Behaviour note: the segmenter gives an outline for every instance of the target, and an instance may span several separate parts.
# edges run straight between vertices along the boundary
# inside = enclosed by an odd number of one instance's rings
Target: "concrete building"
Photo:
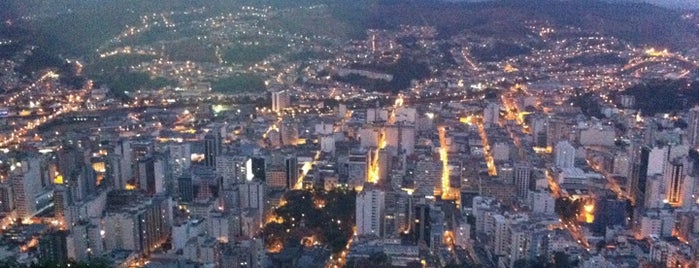
[[[684,131],[686,131],[686,138],[688,143],[690,147],[695,148],[699,147],[699,106],[695,106],[695,107],[689,110],[686,122],[688,123],[688,128]]]
[[[283,90],[281,91],[272,92],[272,111],[279,113],[290,106],[290,97],[287,91]]]
[[[356,200],[356,219],[357,235],[362,236],[368,236],[383,237],[383,226],[382,228],[384,210],[385,192],[378,189],[365,189],[358,194]]]
[[[109,193],[107,200],[108,204],[104,218],[104,229],[105,235],[111,239],[105,239],[105,250],[109,251],[114,250],[124,250],[136,252],[140,254],[148,254],[162,244],[169,235],[171,227],[171,205],[167,199],[160,196],[152,197],[146,197],[145,193],[140,191],[114,191]]]
[[[38,157],[31,157],[27,159],[12,165],[9,174],[9,180],[12,185],[15,208],[16,213],[18,218],[25,219],[29,219],[51,203],[37,199],[43,196],[41,192],[46,192],[45,186],[46,182],[46,177],[45,170],[42,166],[44,161]]]
[[[528,200],[528,195],[530,191],[531,175],[532,171],[529,163],[522,162],[516,164],[514,168],[514,183],[516,188],[517,196],[523,200]]]
[[[223,181],[223,188],[229,188],[238,183],[243,183],[247,181],[251,181],[253,178],[252,159],[248,157],[244,156],[228,154],[223,154],[216,158],[216,175],[221,176]]]
[[[576,150],[566,139],[557,143],[555,147],[555,163],[556,167],[561,168],[570,168],[574,167]]]

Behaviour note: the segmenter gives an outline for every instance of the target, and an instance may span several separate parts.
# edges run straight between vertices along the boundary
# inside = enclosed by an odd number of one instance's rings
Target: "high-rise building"
[[[432,157],[426,156],[421,156],[415,165],[414,178],[415,194],[421,196],[428,196],[434,194],[435,187],[441,187],[441,181],[440,181],[442,170],[442,165],[437,160]]]
[[[616,198],[613,194],[606,196],[600,196],[595,203],[594,220],[591,226],[592,231],[599,234],[605,234],[607,227],[616,226],[625,226],[627,217],[626,213],[626,200]]]
[[[107,207],[104,218],[105,225],[104,227],[105,235],[111,239],[105,239],[105,250],[109,251],[114,250],[127,250],[137,252],[141,254],[148,254],[162,244],[168,236],[170,232],[171,218],[168,214],[170,205],[167,198],[160,196],[150,197],[146,197],[145,192],[139,191],[111,191],[107,197]]]
[[[179,176],[188,169],[191,165],[191,143],[172,143],[167,145],[169,156],[170,165],[172,168],[172,174],[175,176]]]
[[[660,147],[656,146],[649,150],[648,155],[648,159],[647,176],[658,174],[664,174],[665,167],[668,162],[668,157],[670,153],[670,146],[664,146]]]
[[[628,177],[630,172],[630,160],[628,154],[625,152],[619,152],[615,154],[612,167],[613,167],[613,174],[617,174],[626,177]]]
[[[348,166],[348,181],[351,185],[356,186],[361,186],[368,179],[369,159],[368,152],[363,150],[354,150],[350,152],[347,164]]]
[[[395,121],[398,123],[402,123],[414,125],[417,117],[417,110],[414,108],[402,106],[395,109]]]
[[[266,195],[266,191],[265,184],[259,181],[251,181],[246,183],[238,184],[237,186],[239,190],[239,207],[243,209],[255,209],[261,218],[264,214],[265,204],[264,200]]]
[[[280,133],[282,145],[296,145],[298,141],[299,137],[299,132],[297,123],[293,121],[286,121],[281,124]]]
[[[425,243],[426,245],[430,245],[431,223],[430,218],[431,220],[430,214],[431,210],[429,205],[425,204],[417,204],[412,208],[414,209],[413,216],[414,220],[412,223],[413,227],[411,229],[416,242],[421,243]]]
[[[182,176],[177,179],[177,183],[179,199],[183,202],[192,202],[194,199],[194,185],[193,180],[191,175],[185,175],[187,176]]]
[[[552,215],[555,213],[555,200],[549,192],[545,191],[540,191],[530,191],[528,195],[529,199],[529,205],[531,209],[533,214]]]
[[[499,119],[500,108],[498,104],[491,102],[489,102],[483,111],[483,123],[487,126],[489,126],[493,124],[497,124]]]
[[[262,265],[259,252],[263,252],[261,240],[257,239],[250,240],[243,240],[242,243],[237,243],[234,245],[228,245],[224,246],[222,255],[221,256],[220,267],[239,268],[257,268],[262,267]]]
[[[247,181],[251,181],[254,177],[251,158],[244,156],[228,154],[224,154],[217,157],[216,162],[216,174],[222,177],[224,188],[230,188],[233,184],[246,182]]]
[[[629,182],[630,184],[628,188],[629,195],[632,196],[637,203],[643,203],[643,200],[645,200],[646,184],[648,176],[649,155],[650,151],[649,147],[643,146],[635,146],[632,150],[631,172],[631,176]]]
[[[555,147],[555,163],[556,167],[561,168],[570,168],[574,167],[575,159],[575,154],[576,150],[566,139],[557,143]]]
[[[19,218],[26,219],[31,217],[43,208],[37,198],[42,193],[44,188],[42,184],[42,159],[37,157],[32,157],[24,161],[13,164],[10,171],[9,176],[12,186],[16,213]]]
[[[91,166],[85,165],[81,165],[75,167],[71,172],[63,177],[64,183],[69,189],[70,197],[69,201],[70,203],[82,201],[90,195],[95,193],[96,187],[96,174],[94,170]]]
[[[530,247],[532,246],[532,234],[531,225],[524,223],[520,223],[516,224],[508,225],[508,232],[510,240],[507,257],[506,267],[515,267],[515,263],[517,260],[529,258]]]
[[[150,195],[165,193],[166,175],[168,171],[165,156],[159,154],[142,158],[137,161],[136,176],[139,188],[145,191]]]
[[[287,186],[287,174],[283,166],[272,166],[265,173],[267,186],[274,189],[285,189]]]
[[[356,220],[357,234],[361,236],[370,236],[383,237],[383,220],[385,195],[384,191],[377,189],[365,189],[357,195],[356,202]]]
[[[265,157],[261,156],[255,156],[251,158],[251,163],[252,173],[253,177],[258,179],[262,181],[266,181],[266,161]]]
[[[688,127],[686,130],[687,141],[691,148],[697,148],[699,145],[699,106],[695,106],[695,107],[689,110],[687,121]]]
[[[646,180],[645,191],[643,195],[644,208],[660,208],[664,206],[664,202],[667,194],[663,189],[664,178],[661,174],[657,174],[652,176],[648,176]]]
[[[222,139],[220,131],[215,129],[205,135],[204,142],[204,162],[207,167],[215,167],[216,162],[216,158],[221,152],[221,147]]]
[[[571,131],[571,127],[567,122],[560,118],[548,118],[546,133],[546,138],[547,142],[546,143],[547,147],[552,147],[562,140],[566,140],[569,136]]]
[[[120,140],[114,149],[116,157],[112,158],[113,162],[113,166],[117,167],[118,172],[115,172],[115,186],[119,189],[125,189],[127,184],[133,177],[132,157],[131,146],[131,141],[127,140]]]
[[[514,181],[516,189],[517,195],[520,198],[527,201],[530,188],[531,172],[532,174],[531,167],[528,163],[517,163],[514,168]]]
[[[0,211],[5,213],[10,212],[14,209],[15,205],[15,199],[14,201],[12,186],[11,181],[7,180],[2,180],[4,181],[0,181]]]
[[[399,122],[394,125],[387,126],[383,129],[385,129],[385,136],[386,146],[393,147],[397,149],[395,152],[398,153],[403,153],[409,155],[413,153],[415,148],[415,127],[411,125],[404,122]]]
[[[282,111],[286,108],[290,106],[290,98],[288,92],[285,90],[280,91],[272,92],[272,111],[276,112],[278,113]]]
[[[62,267],[66,265],[69,259],[68,255],[67,242],[66,238],[68,234],[67,231],[53,230],[40,237],[38,246],[39,252],[40,260],[49,263]]]
[[[382,131],[380,127],[372,126],[367,126],[359,129],[359,133],[361,148],[369,148],[373,147],[375,148],[379,147],[379,138],[382,134]]]
[[[70,234],[67,237],[67,242],[68,258],[79,261],[85,261],[94,256],[99,255],[104,252],[103,243],[100,232],[100,229],[98,225],[100,219],[94,219],[94,222],[87,221],[85,220],[77,222],[71,228]]]
[[[286,181],[286,188],[293,188],[300,174],[299,169],[298,160],[296,156],[290,156],[285,159]]]
[[[681,206],[683,199],[685,175],[685,165],[681,159],[672,159],[666,166],[665,171],[663,176],[666,192],[666,199],[669,204],[673,206]]]
[[[335,150],[335,139],[333,135],[331,134],[324,134],[326,135],[321,135],[320,138],[321,151],[325,153],[334,154]]]

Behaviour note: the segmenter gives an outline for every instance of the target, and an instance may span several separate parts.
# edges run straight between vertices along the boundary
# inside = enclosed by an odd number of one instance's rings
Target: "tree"
[[[562,220],[570,222],[575,220],[577,216],[581,211],[583,204],[580,199],[573,201],[568,198],[560,198],[555,200],[555,211],[559,216]]]
[[[554,267],[557,268],[566,268],[571,267],[573,266],[571,261],[569,255],[563,252],[555,252],[554,255]]]

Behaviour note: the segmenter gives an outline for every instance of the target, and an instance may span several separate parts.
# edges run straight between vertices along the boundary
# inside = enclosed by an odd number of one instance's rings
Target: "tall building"
[[[382,133],[382,128],[380,127],[367,125],[366,127],[359,129],[359,133],[361,148],[369,148],[373,147],[375,148],[379,147],[379,140]]]
[[[552,147],[556,145],[559,141],[568,139],[571,131],[571,126],[567,122],[560,118],[549,118],[547,123],[546,136],[546,143],[547,147]]]
[[[124,139],[119,141],[114,149],[115,157],[109,157],[110,165],[116,170],[112,173],[114,181],[114,185],[119,189],[126,189],[127,185],[133,185],[137,182],[136,171],[139,160],[150,155],[155,151],[153,143],[149,141]]]
[[[575,159],[575,154],[576,150],[566,139],[557,143],[555,147],[555,163],[556,167],[561,168],[570,168],[574,167]]]
[[[658,174],[664,174],[665,167],[668,162],[671,149],[669,146],[664,146],[660,147],[656,146],[649,150],[648,157],[647,176]]]
[[[266,159],[262,156],[253,156],[251,160],[251,165],[252,173],[253,177],[263,181],[267,180],[266,179]]]
[[[251,181],[237,185],[239,192],[239,207],[242,209],[251,209],[255,211],[259,217],[259,219],[263,219],[265,208],[265,200],[266,192],[265,183],[258,181]]]
[[[178,191],[177,191],[179,198],[182,202],[192,202],[194,199],[194,186],[193,179],[191,175],[185,175],[187,176],[182,176],[177,179],[177,185]]]
[[[37,157],[33,157],[24,161],[13,164],[10,171],[9,176],[12,186],[16,213],[18,218],[26,219],[31,217],[43,208],[43,205],[49,205],[47,204],[41,204],[37,198],[43,191],[42,178],[43,174],[41,164],[42,166],[42,159]]]
[[[333,135],[331,134],[325,134],[320,136],[320,140],[321,150],[322,152],[330,154],[334,154],[335,150],[335,139]]]
[[[266,183],[268,187],[275,189],[283,189],[287,188],[287,174],[283,166],[271,166],[266,172],[265,176],[266,178]]]
[[[695,106],[695,107],[689,110],[688,117],[686,121],[688,122],[688,127],[686,130],[687,141],[691,148],[697,148],[699,145],[699,106]]]
[[[523,200],[527,200],[530,188],[531,172],[532,174],[531,167],[528,163],[517,163],[514,168],[514,181],[516,189],[517,196]]]
[[[68,255],[67,242],[66,238],[68,233],[65,231],[52,230],[40,238],[38,246],[40,260],[61,267],[65,266],[67,263],[69,258]]]
[[[112,166],[115,166],[118,171],[114,176],[115,184],[116,189],[125,189],[126,186],[129,180],[133,179],[132,155],[131,148],[131,141],[125,139],[119,141],[114,149],[115,157],[111,158],[113,162]]]
[[[551,194],[547,191],[542,191],[538,190],[536,191],[530,191],[528,195],[529,199],[529,205],[532,211],[532,213],[537,214],[550,215],[554,215],[555,211],[555,200]]]
[[[96,174],[94,170],[91,166],[86,165],[82,165],[78,168],[74,169],[71,173],[67,178],[67,183],[70,189],[73,196],[73,202],[81,201],[88,197],[96,192]]]
[[[293,188],[300,174],[299,169],[298,160],[296,156],[290,156],[285,159],[286,175],[286,188]]]
[[[175,176],[179,176],[188,169],[191,165],[191,143],[173,143],[167,145],[168,150],[169,154],[170,167],[172,167],[172,174]]]
[[[223,181],[223,188],[231,188],[233,184],[246,182],[247,181],[251,181],[254,177],[251,158],[245,156],[226,154],[224,154],[217,157],[216,162],[216,174],[222,177]]]
[[[657,174],[652,176],[648,176],[646,180],[645,191],[643,195],[644,208],[660,208],[664,206],[664,202],[667,194],[663,189],[664,179],[662,175]]]
[[[635,146],[632,150],[631,172],[631,176],[629,182],[630,184],[628,188],[629,196],[632,196],[637,203],[642,203],[645,198],[646,188],[646,184],[648,176],[648,172],[649,158],[650,149],[645,146]]]
[[[13,191],[11,181],[7,180],[2,180],[4,181],[0,181],[0,212],[4,212],[5,213],[10,212],[14,209],[15,205],[15,201],[13,195]]]
[[[529,253],[532,246],[532,234],[531,225],[524,223],[516,223],[508,226],[508,232],[510,240],[508,251],[507,258],[502,258],[507,260],[506,267],[514,267],[517,260],[530,258]]]
[[[430,215],[431,209],[429,205],[425,204],[416,204],[413,208],[414,210],[413,215],[414,221],[412,222],[413,226],[411,229],[416,242],[421,243],[425,243],[425,245],[430,245],[431,223],[430,219],[431,219]]]
[[[489,102],[483,111],[483,123],[487,126],[498,123],[499,119],[500,108],[498,104],[491,102]]]
[[[280,91],[272,92],[272,109],[273,111],[278,113],[282,111],[286,108],[290,106],[290,98],[288,92],[285,90]]]
[[[141,191],[111,191],[107,197],[107,206],[104,218],[104,229],[105,235],[111,239],[105,239],[105,250],[109,251],[114,250],[125,250],[137,252],[141,254],[148,254],[162,244],[170,234],[171,224],[171,217],[169,213],[170,205],[168,199],[161,196],[151,197],[146,197],[145,193]]]
[[[259,257],[258,252],[263,252],[262,247],[262,242],[258,239],[254,239],[252,240],[245,240],[241,243],[237,243],[234,245],[225,245],[221,256],[220,267],[239,268],[258,268],[263,266]]]
[[[139,188],[145,191],[150,195],[165,193],[166,175],[168,171],[166,160],[164,155],[154,155],[142,158],[137,161],[136,176]]]
[[[204,158],[205,156],[204,162],[207,167],[215,167],[216,161],[216,157],[221,153],[222,139],[220,131],[218,129],[214,129],[205,135],[204,142]]]
[[[384,210],[385,192],[378,189],[365,189],[357,195],[356,202],[356,220],[357,234],[360,236],[370,236],[383,237],[383,229],[382,227]]]
[[[625,212],[627,207],[626,200],[616,198],[613,194],[606,196],[600,196],[595,205],[594,220],[591,226],[592,231],[599,234],[605,234],[607,227],[616,226],[625,226],[627,216]]]
[[[71,227],[71,231],[67,238],[67,247],[69,259],[80,261],[85,261],[92,257],[101,255],[104,251],[103,244],[103,240],[100,233],[99,222],[101,220],[95,217],[94,222],[86,221],[80,221]]]
[[[665,171],[663,176],[666,192],[666,198],[667,202],[673,206],[681,206],[683,199],[685,175],[685,165],[681,159],[672,159],[666,166]]]
[[[386,146],[397,148],[396,153],[403,153],[409,155],[413,153],[415,148],[415,127],[411,125],[404,122],[399,122],[394,125],[391,125],[384,127],[385,131],[385,136]]]
[[[348,183],[354,186],[361,186],[367,180],[368,176],[369,162],[370,158],[367,151],[361,150],[354,150],[350,152],[347,164],[348,166]]]
[[[281,124],[281,127],[279,131],[281,138],[282,145],[295,145],[298,143],[299,135],[298,125],[296,122],[292,121],[286,121]]]
[[[441,163],[432,157],[426,156],[421,156],[415,165],[414,178],[415,194],[421,196],[435,195],[434,194],[435,187],[441,187],[441,181],[442,167]]]

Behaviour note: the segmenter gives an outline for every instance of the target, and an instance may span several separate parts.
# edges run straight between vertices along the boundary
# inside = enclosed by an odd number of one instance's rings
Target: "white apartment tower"
[[[378,189],[366,189],[358,194],[356,200],[356,220],[357,234],[360,236],[368,235],[380,237],[382,236],[382,226],[384,209],[385,193]]]
[[[290,99],[287,90],[284,90],[280,91],[272,92],[272,109],[273,111],[278,113],[282,111],[286,108],[290,106]]]

